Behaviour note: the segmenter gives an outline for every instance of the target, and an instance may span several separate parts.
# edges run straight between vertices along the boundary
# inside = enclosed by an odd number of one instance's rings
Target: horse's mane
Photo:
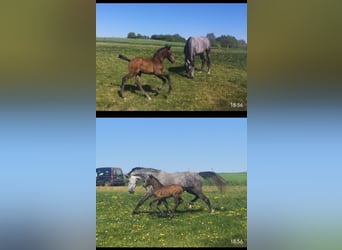
[[[137,167],[133,168],[128,174],[129,175],[133,172],[137,170],[144,170],[154,172],[158,172],[162,170],[151,168]]]
[[[168,49],[170,49],[171,46],[167,45],[164,46],[166,47],[163,47],[157,50],[155,54],[152,56],[155,57],[157,55],[159,54],[157,53],[161,53],[159,52],[167,48]]]
[[[163,185],[158,178],[153,175],[150,174],[149,177],[156,180],[162,187]]]

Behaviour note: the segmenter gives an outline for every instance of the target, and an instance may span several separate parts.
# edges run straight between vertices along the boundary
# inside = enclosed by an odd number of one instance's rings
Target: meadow
[[[145,189],[138,183],[135,194],[129,194],[127,186],[119,187],[96,187],[96,246],[101,247],[247,247],[247,192],[246,188],[247,178],[246,173],[236,173],[230,174],[226,173],[221,175],[230,183],[225,187],[225,191],[222,195],[215,186],[209,183],[203,187],[203,192],[210,200],[215,210],[214,214],[209,214],[208,208],[202,200],[197,200],[193,208],[189,209],[187,203],[194,197],[186,192],[182,195],[184,202],[180,204],[174,217],[164,216],[157,213],[150,213],[149,206],[149,202],[152,198],[146,201],[139,209],[139,213],[132,216],[131,213],[141,197],[145,194]],[[168,199],[169,204],[173,204],[173,199]],[[161,209],[165,210],[162,204]]]
[[[195,71],[195,78],[191,79],[186,76],[184,68],[184,43],[159,41],[143,39],[96,38],[96,110],[101,111],[247,111],[247,51],[239,49],[215,48],[212,49],[212,68],[210,76],[204,72]],[[151,92],[161,84],[161,80],[155,76],[143,74],[141,80],[144,89],[151,96],[152,100],[148,101],[142,94],[139,89],[135,84],[135,79],[130,79],[127,83],[125,89],[125,94],[126,100],[120,98],[118,92],[120,89],[122,77],[128,73],[127,62],[118,58],[119,53],[130,58],[139,57],[143,57],[147,58],[152,57],[155,52],[166,44],[171,45],[176,61],[173,65],[167,60],[164,61],[164,72],[169,73],[172,83],[173,90],[169,96],[167,95],[168,85],[164,86],[159,95],[156,96]],[[196,68],[200,68],[200,59],[198,55],[195,60],[196,64]]]

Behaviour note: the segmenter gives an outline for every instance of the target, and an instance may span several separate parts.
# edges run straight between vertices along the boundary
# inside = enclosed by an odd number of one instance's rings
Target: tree
[[[127,36],[127,38],[136,38],[136,34],[133,32],[129,32]]]
[[[239,41],[238,39],[239,47],[242,48],[246,49],[247,47],[247,42],[246,44],[245,40],[241,39]]]
[[[217,45],[216,38],[214,34],[215,33],[208,33],[207,36],[208,39],[210,40],[211,46],[215,46],[216,48]]]
[[[160,34],[159,35],[155,34],[151,36],[151,39],[158,40],[168,41],[173,42],[185,42],[186,40],[186,39],[182,37],[178,34],[171,35],[169,34],[164,35]]]
[[[237,40],[234,36],[226,35],[224,35],[219,37],[215,40],[223,47],[230,48],[238,48],[239,46],[239,44]]]

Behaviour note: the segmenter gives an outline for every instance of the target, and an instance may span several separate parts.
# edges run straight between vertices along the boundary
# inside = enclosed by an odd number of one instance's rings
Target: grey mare
[[[139,178],[144,181],[149,175],[153,175],[160,181],[162,185],[179,184],[183,187],[185,192],[186,191],[196,197],[189,202],[190,209],[197,199],[200,198],[207,204],[210,213],[213,213],[214,211],[211,204],[209,199],[203,194],[202,189],[201,177],[205,178],[205,179],[209,178],[215,181],[215,183],[220,191],[223,192],[224,185],[226,184],[225,180],[220,176],[214,172],[210,171],[202,172],[181,172],[169,173],[161,170],[150,168],[135,167],[126,176],[129,182],[128,185],[128,189],[129,193],[134,193],[136,186],[136,182]],[[146,186],[146,193],[139,201],[132,213],[133,214],[137,213],[138,208],[150,197],[153,195],[153,186]]]
[[[201,71],[203,71],[204,65],[206,60],[205,59],[204,52],[206,53],[208,70],[207,73],[210,74],[211,66],[211,54],[210,56],[211,49],[211,45],[210,41],[207,37],[203,37],[202,36],[198,37],[189,37],[186,43],[184,48],[185,62],[185,68],[186,72],[190,78],[194,78],[195,62],[195,57],[196,55],[200,55],[201,63]]]

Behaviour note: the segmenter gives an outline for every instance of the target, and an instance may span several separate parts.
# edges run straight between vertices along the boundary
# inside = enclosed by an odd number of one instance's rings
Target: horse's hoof
[[[135,210],[133,211],[132,211],[131,215],[133,215],[139,213]]]
[[[152,100],[151,99],[148,95],[147,98],[148,100]]]

